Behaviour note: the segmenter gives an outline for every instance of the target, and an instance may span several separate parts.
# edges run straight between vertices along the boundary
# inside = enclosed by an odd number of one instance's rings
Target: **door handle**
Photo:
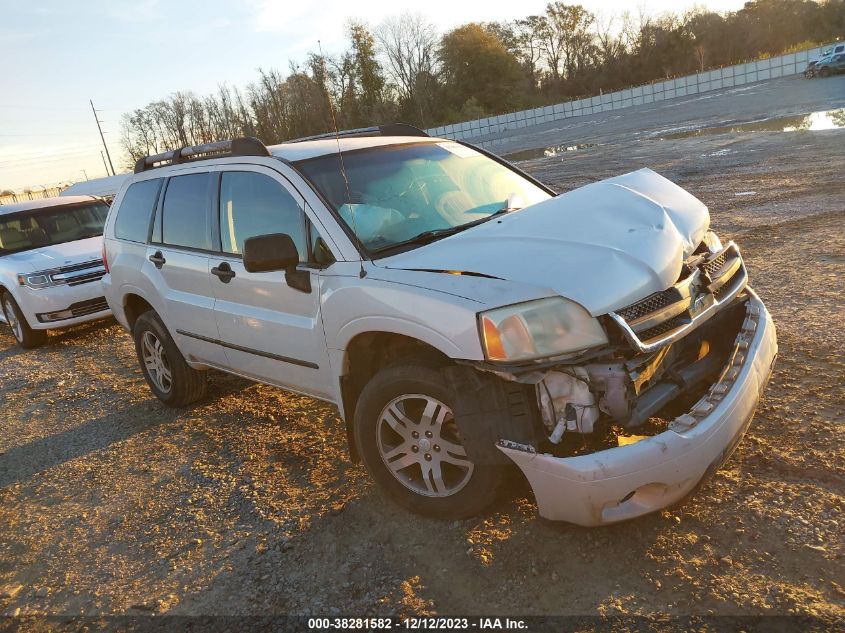
[[[218,266],[210,270],[211,274],[217,276],[222,283],[229,283],[231,279],[235,277],[236,275],[235,271],[232,270],[230,266],[227,262],[223,262]]]
[[[166,260],[163,255],[161,251],[156,251],[154,254],[149,256],[149,260],[155,265],[157,269],[161,269],[166,262]]]

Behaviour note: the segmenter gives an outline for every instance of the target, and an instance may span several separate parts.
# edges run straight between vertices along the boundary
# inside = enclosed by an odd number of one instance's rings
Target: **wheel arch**
[[[31,328],[41,330],[38,326],[41,325],[36,319],[33,323],[34,315],[28,315],[21,306],[21,301],[14,290],[12,286],[7,283],[0,282],[0,300],[6,292],[8,293],[19,309],[25,321],[29,326]],[[2,305],[0,305],[0,317],[2,315],[5,323],[4,310]]]
[[[15,293],[11,285],[0,280],[0,297],[7,292],[11,295],[15,302],[19,304],[18,298]]]
[[[359,460],[353,434],[354,424],[354,413],[360,393],[372,377],[382,369],[404,358],[445,365],[450,362],[449,354],[428,342],[416,337],[385,330],[359,332],[346,343],[341,362],[340,383],[340,393],[350,455],[355,462]]]
[[[0,282],[0,299],[1,301],[3,296],[7,291],[14,299],[14,294],[9,290],[7,289],[6,285]],[[0,318],[5,323],[4,309],[2,305],[0,305]]]
[[[138,293],[130,291],[124,295],[122,300],[124,313],[130,332],[134,327],[134,325],[140,315],[150,310],[155,311],[151,303]]]

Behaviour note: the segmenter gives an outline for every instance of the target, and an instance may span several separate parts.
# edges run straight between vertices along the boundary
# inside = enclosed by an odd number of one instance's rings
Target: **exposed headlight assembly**
[[[494,309],[479,314],[479,325],[482,343],[486,358],[491,361],[517,362],[547,357],[579,351],[608,343],[608,339],[600,324],[579,304],[560,297],[551,297]]]

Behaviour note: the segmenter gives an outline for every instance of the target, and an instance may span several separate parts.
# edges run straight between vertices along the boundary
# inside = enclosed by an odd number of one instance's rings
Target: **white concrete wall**
[[[822,50],[827,46],[760,60],[639,86],[605,94],[557,104],[428,129],[429,135],[465,140],[532,126],[552,121],[588,115],[727,88],[803,73],[809,59],[817,58]],[[496,145],[495,140],[480,143],[484,146]]]

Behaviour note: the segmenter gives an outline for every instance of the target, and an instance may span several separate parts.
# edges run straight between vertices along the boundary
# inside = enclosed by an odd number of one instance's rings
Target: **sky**
[[[40,1],[0,0],[0,190],[69,182],[105,176],[101,143],[89,100],[95,104],[116,171],[124,171],[125,157],[120,147],[120,115],[179,90],[206,95],[222,84],[241,87],[256,79],[258,67],[288,70],[290,60],[302,62],[320,39],[325,54],[340,53],[346,46],[343,28],[350,17],[374,27],[389,17],[408,12],[419,13],[442,32],[466,22],[509,20],[543,12],[547,0],[497,1],[483,0],[357,0],[283,1],[277,0],[73,0]],[[737,10],[744,0],[643,0],[639,3],[622,0],[580,0],[588,9],[604,15],[643,11],[650,14],[683,10],[695,4],[716,11]]]

